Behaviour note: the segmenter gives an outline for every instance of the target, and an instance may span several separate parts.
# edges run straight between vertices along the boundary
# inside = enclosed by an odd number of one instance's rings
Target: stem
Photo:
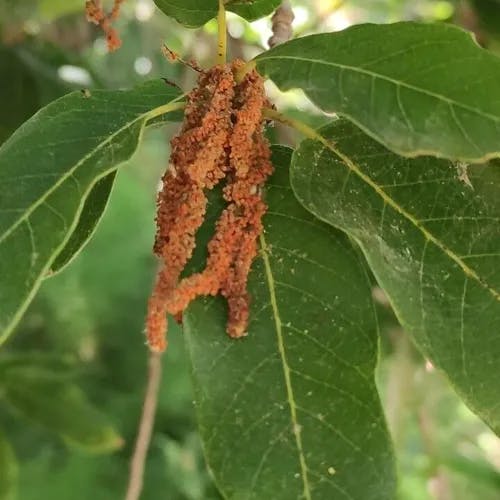
[[[416,411],[413,397],[416,391],[415,385],[416,373],[416,366],[412,356],[413,352],[413,347],[406,332],[399,328],[395,328],[394,331],[389,332],[394,350],[389,366],[386,387],[385,407],[387,420],[393,441],[397,449],[401,448],[406,430],[406,425],[405,416]]]
[[[218,48],[216,64],[226,64],[227,42],[226,14],[225,12],[224,0],[219,0],[219,6],[217,19],[218,29]]]
[[[238,70],[236,71],[235,76],[235,80],[238,84],[242,82],[246,74],[255,69],[256,65],[255,60],[254,62],[253,60],[248,62]]]
[[[132,458],[130,464],[130,474],[125,500],[138,500],[142,491],[145,463],[148,449],[150,444],[157,404],[158,394],[161,378],[161,358],[159,354],[151,352],[149,358],[149,364],[147,384],[142,413],[140,421],[138,433]]]
[[[335,152],[336,152],[333,148],[333,143],[330,142],[310,126],[298,120],[288,117],[273,109],[269,108],[264,108],[262,113],[264,117],[280,122],[289,126],[295,129],[300,132],[305,136],[310,139],[315,140],[320,142]]]
[[[170,112],[182,109],[186,106],[184,101],[179,102],[178,99],[182,99],[186,96],[184,95],[180,96],[173,101],[153,109],[149,112],[148,117],[149,120]]]
[[[272,29],[273,35],[269,38],[268,43],[269,47],[272,48],[287,41],[293,37],[293,31],[292,24],[295,17],[289,0],[283,0],[280,6],[276,10],[272,18]]]
[[[163,54],[167,59],[170,63],[179,62],[185,66],[197,72],[202,72],[201,68],[200,68],[196,62],[192,60],[190,61],[186,61],[180,57],[177,53],[172,50],[164,43],[161,48]]]

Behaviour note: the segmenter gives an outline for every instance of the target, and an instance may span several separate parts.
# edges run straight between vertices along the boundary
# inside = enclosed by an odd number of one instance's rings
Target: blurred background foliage
[[[149,130],[138,153],[126,167],[120,169],[107,212],[90,243],[68,268],[45,282],[14,335],[0,350],[0,500],[79,499],[109,500],[122,498],[126,487],[129,461],[142,402],[146,369],[146,352],[142,335],[145,308],[156,265],[151,250],[154,232],[155,194],[159,178],[168,161],[168,139],[176,128]],[[126,0],[117,26],[124,44],[118,52],[108,55],[101,33],[84,19],[84,0],[0,0],[0,143],[44,104],[71,90],[86,88],[125,88],[147,79],[163,77],[188,90],[196,77],[182,65],[171,65],[159,51],[163,42],[186,58],[194,58],[202,65],[211,65],[215,52],[214,21],[197,31],[184,29],[158,11],[151,0]],[[398,324],[381,290],[374,286],[374,295],[380,314],[382,352],[379,373],[379,385],[397,451],[401,476],[400,497],[404,500],[500,500],[500,442],[485,425],[467,410],[442,377],[413,347]],[[220,498],[204,462],[192,401],[190,376],[180,328],[172,323],[155,428],[145,479],[144,499],[188,500],[215,500]],[[358,22],[389,22],[412,19],[456,23],[475,32],[478,42],[490,50],[500,51],[500,0],[441,1],[427,0],[293,0],[295,16],[294,27],[297,34],[340,30]],[[270,30],[269,18],[250,23],[229,14],[230,55],[247,59],[266,48]],[[298,92],[280,93],[270,84],[267,91],[279,108],[314,125],[327,120]],[[293,144],[297,137],[278,126],[270,132],[274,140]]]

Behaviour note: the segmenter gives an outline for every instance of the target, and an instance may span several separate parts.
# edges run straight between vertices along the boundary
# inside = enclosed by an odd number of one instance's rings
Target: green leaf
[[[82,12],[82,2],[79,0],[38,0],[38,10],[44,21],[51,21],[65,15],[71,14],[77,12]]]
[[[173,18],[184,26],[192,28],[200,27],[208,21],[216,16],[217,10],[218,0],[154,0],[157,7],[168,16]]]
[[[67,243],[52,263],[50,270],[51,275],[62,270],[71,262],[90,239],[94,233],[97,226],[103,215],[109,200],[114,183],[116,172],[112,172],[105,177],[99,180],[94,186],[85,200],[78,222]]]
[[[282,0],[234,0],[228,2],[226,8],[230,11],[235,13],[249,21],[253,21],[266,16],[270,14],[281,4]]]
[[[113,451],[122,446],[123,441],[105,415],[95,408],[78,386],[61,378],[59,373],[53,373],[44,366],[15,366],[1,372],[0,382],[4,398],[10,407],[27,418],[60,435],[68,444],[92,453],[104,453]]]
[[[185,26],[193,28],[200,27],[210,20],[216,17],[218,9],[218,0],[154,0],[157,7],[166,14]],[[270,14],[281,2],[281,0],[242,0],[227,2],[226,9],[235,13],[250,21],[252,21]]]
[[[451,454],[449,453],[440,458],[441,463],[451,470],[466,477],[471,484],[482,484],[488,487],[493,488],[496,492],[500,491],[500,473],[496,467],[488,461],[482,460],[478,460],[476,457],[472,458],[455,453]]]
[[[256,60],[258,71],[271,79],[283,90],[299,87],[324,111],[340,113],[352,121],[368,134],[398,154],[412,157],[426,154],[473,162],[481,162],[500,154],[500,59],[477,45],[469,33],[450,25],[405,22],[387,25],[359,25],[337,33],[312,35],[282,44],[258,56]]]
[[[203,459],[203,454],[198,433],[192,431],[182,442],[168,437],[164,435],[156,437],[156,446],[161,450],[164,457],[165,465],[165,475],[164,480],[175,487],[183,496],[186,500],[203,500],[207,499],[206,492],[210,480],[206,466]]]
[[[24,311],[52,262],[65,246],[72,234],[82,242],[81,232],[73,233],[79,221],[88,229],[87,209],[82,220],[80,217],[85,201],[98,181],[107,176],[135,152],[146,123],[158,117],[171,120],[179,118],[179,113],[170,113],[180,105],[174,101],[179,97],[178,91],[156,80],[127,91],[93,91],[89,97],[80,92],[75,92],[53,102],[24,124],[0,149],[0,317],[0,342],[4,341]],[[67,260],[69,254],[66,249],[62,260]]]
[[[16,498],[16,494],[18,478],[18,463],[13,448],[2,431],[0,431],[0,500],[13,500]]]
[[[68,379],[74,375],[76,359],[72,355],[56,353],[49,353],[42,351],[8,351],[2,353],[0,360],[0,380],[4,373],[10,370],[27,368],[35,366],[39,369],[49,371],[53,377],[57,376],[63,379]]]
[[[0,74],[6,75],[0,88],[0,99],[3,104],[0,110],[0,143],[4,142],[20,125],[31,117],[42,106],[74,89],[70,85],[59,78],[57,71],[59,67],[65,64],[77,64],[75,60],[70,61],[65,53],[48,43],[36,43],[32,40],[27,40],[21,44],[17,44],[13,47],[7,47],[0,45]],[[0,19],[2,16],[0,4]]]
[[[500,0],[470,0],[473,8],[479,19],[480,27],[486,31],[488,35],[490,35],[497,39],[500,39]]]
[[[3,19],[10,23],[15,22],[30,21],[39,22],[40,16],[44,22],[50,22],[62,16],[77,12],[83,16],[84,6],[79,0],[23,0],[20,2],[17,0],[0,0],[0,26]]]
[[[229,339],[225,333],[226,309],[221,299],[208,299],[195,302],[184,317],[186,338],[191,357],[200,430],[209,466],[223,495],[228,498],[291,500],[296,498],[317,499],[337,498],[372,500],[393,498],[395,485],[392,450],[374,381],[378,347],[376,319],[370,293],[370,285],[362,263],[346,236],[309,215],[293,198],[287,174],[291,151],[282,147],[274,149],[275,174],[267,185],[266,198],[269,208],[265,221],[265,234],[261,240],[261,253],[253,265],[249,285],[252,297],[251,318],[248,337],[238,341]]]
[[[500,165],[476,166],[467,171],[467,165],[429,157],[406,159],[393,154],[344,119],[318,130],[322,141],[304,140],[292,160],[291,182],[299,201],[316,216],[349,233],[360,245],[379,283],[387,294],[404,329],[412,334],[419,347],[434,364],[445,372],[453,385],[466,402],[495,432],[500,433],[500,385],[496,382],[500,371],[500,262]]]
[[[39,100],[37,84],[35,78],[18,57],[14,50],[6,48],[0,46],[0,74],[5,75],[0,90],[0,97],[2,104],[0,108],[0,143],[7,139],[15,129],[36,112],[39,106]]]

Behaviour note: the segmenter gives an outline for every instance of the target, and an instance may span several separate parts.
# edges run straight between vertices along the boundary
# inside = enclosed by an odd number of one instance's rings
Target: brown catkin
[[[227,333],[233,337],[240,337],[246,334],[249,316],[250,298],[247,289],[247,279],[251,264],[257,253],[257,239],[263,229],[261,219],[267,208],[261,197],[262,186],[272,171],[269,145],[263,134],[262,108],[267,105],[262,78],[255,70],[248,73],[238,85],[232,75],[244,63],[236,61],[231,64],[219,65],[201,73],[197,86],[188,96],[183,125],[180,134],[171,140],[172,150],[169,168],[163,177],[163,187],[158,197],[157,230],[154,248],[162,263],[149,304],[146,325],[148,343],[153,351],[163,351],[166,347],[166,314],[179,315],[196,296],[222,294],[228,301]],[[208,257],[204,271],[179,280],[180,274],[193,253],[196,231],[203,222],[207,202],[204,191],[217,185],[225,177],[227,182],[222,192],[227,205],[216,224],[214,236],[208,245]]]
[[[108,49],[111,52],[116,50],[120,47],[122,43],[117,31],[113,27],[111,23],[119,17],[120,9],[121,5],[125,0],[114,0],[113,7],[109,14],[106,14],[102,6],[101,0],[87,0],[85,6],[87,20],[101,27],[105,35]]]

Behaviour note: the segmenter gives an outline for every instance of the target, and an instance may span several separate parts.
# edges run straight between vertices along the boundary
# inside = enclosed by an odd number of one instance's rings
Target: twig
[[[203,72],[196,61],[192,60],[187,61],[181,58],[177,53],[172,50],[165,44],[161,48],[163,54],[167,59],[171,63],[179,62],[185,66],[197,72]]]
[[[254,69],[255,69],[256,65],[255,61],[251,60],[244,64],[241,68],[236,71],[235,75],[235,79],[238,84],[242,82],[246,74]]]
[[[262,115],[266,118],[282,123],[291,127],[301,133],[306,137],[313,140],[319,141],[330,149],[334,148],[333,147],[333,143],[330,142],[322,136],[313,128],[299,120],[286,116],[274,109],[268,108],[264,108]],[[338,151],[332,150],[336,153]]]
[[[132,458],[130,464],[130,474],[125,500],[138,500],[142,491],[145,463],[148,449],[150,444],[157,404],[159,388],[161,379],[161,357],[159,353],[151,352],[149,357],[148,378],[142,413],[140,421],[138,433]]]
[[[227,42],[227,35],[226,18],[226,14],[224,4],[224,0],[219,0],[219,6],[217,18],[218,30],[218,47],[216,64],[226,64]]]
[[[106,37],[108,49],[111,52],[118,49],[122,43],[117,31],[113,28],[112,23],[114,21],[118,18],[120,12],[120,8],[124,0],[114,0],[113,6],[110,13],[106,14],[102,6],[101,0],[87,0],[85,6],[87,20],[101,27]]]
[[[284,0],[272,17],[272,28],[273,36],[269,38],[268,43],[269,47],[271,48],[277,45],[285,42],[292,38],[293,32],[292,23],[295,17],[292,9],[289,0]]]

